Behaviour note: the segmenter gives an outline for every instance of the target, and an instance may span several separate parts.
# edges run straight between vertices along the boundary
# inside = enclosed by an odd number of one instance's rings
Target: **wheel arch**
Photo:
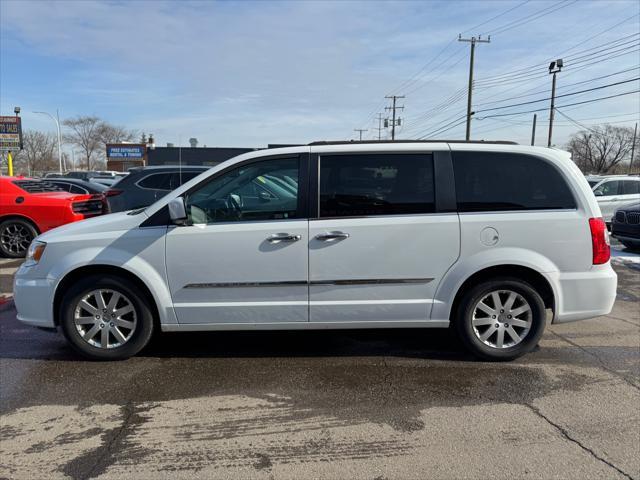
[[[556,298],[553,287],[550,282],[543,274],[536,270],[526,266],[514,264],[501,264],[487,267],[474,273],[464,280],[456,291],[449,314],[450,316],[455,314],[465,293],[475,286],[484,281],[499,277],[511,277],[523,280],[530,284],[541,296],[546,309],[551,309],[555,316],[556,307]]]
[[[42,233],[39,228],[37,224],[34,220],[29,217],[24,215],[11,213],[12,214],[8,214],[0,216],[0,223],[1,223],[7,220],[15,219],[22,220],[27,222],[32,226],[33,226],[37,233],[37,234],[41,234]]]
[[[88,275],[95,275],[99,274],[108,275],[125,278],[135,284],[148,302],[153,315],[154,327],[160,329],[160,313],[158,307],[158,303],[151,290],[142,279],[130,271],[121,267],[103,264],[82,266],[68,272],[58,283],[55,289],[53,304],[53,317],[54,323],[57,327],[59,324],[60,309],[63,296],[69,285]]]

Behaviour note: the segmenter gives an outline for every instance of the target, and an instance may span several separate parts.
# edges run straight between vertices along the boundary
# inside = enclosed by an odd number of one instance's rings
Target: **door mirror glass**
[[[594,193],[596,197],[600,197],[603,196],[603,192],[600,190],[596,190]]]
[[[169,216],[172,223],[178,225],[184,225],[187,220],[187,216],[183,197],[178,197],[171,200],[168,204]]]

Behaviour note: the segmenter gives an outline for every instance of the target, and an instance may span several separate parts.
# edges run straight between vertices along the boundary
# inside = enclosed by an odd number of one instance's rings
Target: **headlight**
[[[25,265],[29,266],[37,264],[40,260],[45,250],[47,244],[45,242],[37,241],[33,241],[30,245],[27,252],[25,260]]]

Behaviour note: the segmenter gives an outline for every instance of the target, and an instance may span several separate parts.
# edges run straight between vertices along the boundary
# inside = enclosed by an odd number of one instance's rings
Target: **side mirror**
[[[171,200],[168,204],[169,216],[172,223],[176,225],[185,225],[188,219],[185,206],[183,197],[178,197]]]
[[[595,191],[594,194],[597,198],[598,197],[604,196],[602,191]]]

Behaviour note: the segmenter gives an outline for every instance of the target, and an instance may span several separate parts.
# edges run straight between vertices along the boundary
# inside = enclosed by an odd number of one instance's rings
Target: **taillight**
[[[589,218],[589,225],[591,233],[593,255],[592,260],[593,265],[603,264],[609,261],[610,257],[610,251],[609,238],[606,225],[603,218]]]
[[[73,212],[77,214],[81,214],[85,216],[89,216],[98,215],[103,213],[103,207],[101,199],[92,199],[92,200],[77,202],[72,202],[72,208]]]
[[[116,189],[109,189],[105,191],[104,190],[103,194],[105,197],[109,197],[118,195],[124,192],[122,191],[124,190]]]

